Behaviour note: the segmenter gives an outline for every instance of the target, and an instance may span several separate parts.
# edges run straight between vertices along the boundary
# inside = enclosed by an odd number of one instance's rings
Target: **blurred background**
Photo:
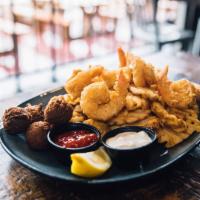
[[[62,85],[70,74],[73,69],[79,67],[86,68],[88,64],[102,64],[106,66],[110,66],[117,65],[116,50],[120,46],[137,54],[143,56],[149,55],[159,51],[163,51],[172,54],[179,51],[185,51],[198,56],[200,52],[200,0],[182,0],[177,1],[167,0],[111,0],[107,1],[99,0],[14,0],[0,0],[0,100],[15,96],[17,93],[29,91],[48,89],[55,85],[54,83]]]

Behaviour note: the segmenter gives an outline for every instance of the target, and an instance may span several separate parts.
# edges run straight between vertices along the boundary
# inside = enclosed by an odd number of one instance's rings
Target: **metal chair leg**
[[[193,43],[192,52],[193,55],[199,55],[200,53],[200,19],[199,17],[198,21],[195,35]]]

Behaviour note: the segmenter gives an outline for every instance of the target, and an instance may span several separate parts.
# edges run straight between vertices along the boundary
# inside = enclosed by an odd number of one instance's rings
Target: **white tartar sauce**
[[[146,145],[152,142],[152,141],[148,134],[144,131],[139,131],[141,132],[123,132],[118,134],[113,137],[111,137],[106,140],[106,144],[110,146],[111,147],[121,149],[125,149],[138,148]]]

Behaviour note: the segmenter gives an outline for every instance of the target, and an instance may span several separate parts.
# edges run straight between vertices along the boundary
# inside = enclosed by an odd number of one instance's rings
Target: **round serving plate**
[[[119,168],[113,164],[112,168],[106,173],[102,176],[97,178],[89,179],[82,178],[75,176],[70,173],[70,168],[57,160],[52,154],[50,150],[40,151],[34,151],[29,148],[25,140],[24,133],[13,135],[6,134],[3,128],[0,131],[0,135],[1,143],[5,151],[14,159],[26,167],[34,171],[50,177],[60,179],[65,181],[69,183],[77,183],[89,185],[104,185],[112,183],[118,183],[137,180],[152,175],[169,166],[177,161],[185,155],[191,150],[199,144],[200,140],[200,134],[196,133],[192,134],[190,137],[180,144],[170,149],[166,149],[163,145],[157,144],[152,151],[149,161],[139,166],[133,167],[133,169],[123,170]],[[44,105],[46,105],[50,98],[54,96],[59,95],[65,94],[64,88],[59,88],[41,94],[19,105],[19,106],[24,107],[27,103],[36,104],[41,103]]]

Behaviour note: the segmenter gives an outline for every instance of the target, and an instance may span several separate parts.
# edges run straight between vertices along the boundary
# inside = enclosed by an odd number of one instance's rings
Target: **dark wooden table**
[[[116,199],[145,200],[178,200],[182,199],[189,200],[193,200],[200,199],[200,148],[198,147],[195,149],[183,159],[168,170],[160,175],[143,182],[136,186],[132,183],[131,183],[116,190],[113,185],[113,190],[106,191],[108,190],[93,189],[85,191],[73,191],[70,186],[65,183],[39,175],[23,167],[8,156],[0,146],[0,199],[20,199],[18,200],[29,199],[39,200],[46,199],[66,199],[75,200],[79,199],[88,200]],[[171,56],[169,55],[155,54],[146,58],[150,61],[160,67],[167,63],[171,66],[170,70],[175,74],[179,73],[179,75],[184,73],[191,79],[195,81],[199,81],[200,71],[200,58],[193,57],[187,54],[179,54]],[[30,97],[30,93],[28,94],[24,94],[4,102],[0,102],[2,109],[12,104],[19,103],[20,101]]]

